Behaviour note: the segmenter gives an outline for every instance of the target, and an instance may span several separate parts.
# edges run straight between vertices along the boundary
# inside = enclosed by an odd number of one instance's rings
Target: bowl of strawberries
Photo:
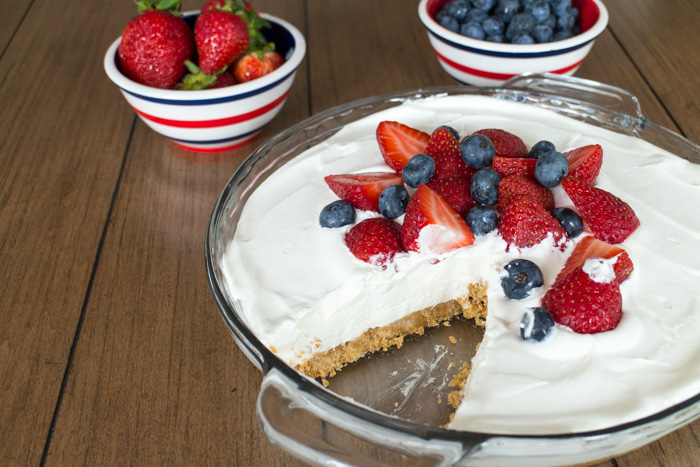
[[[184,149],[200,153],[214,153],[235,149],[251,142],[267,123],[277,115],[285,103],[297,70],[306,53],[305,39],[298,29],[282,19],[257,11],[250,3],[242,0],[209,0],[201,10],[181,13],[181,0],[142,0],[137,2],[138,14],[126,26],[121,36],[110,45],[104,59],[105,71],[140,118],[151,128]]]

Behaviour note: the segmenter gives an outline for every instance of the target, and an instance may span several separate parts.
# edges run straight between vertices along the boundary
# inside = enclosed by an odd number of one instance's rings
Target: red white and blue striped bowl
[[[223,88],[191,91],[160,89],[139,84],[126,77],[120,70],[117,55],[117,50],[122,38],[113,42],[105,56],[104,65],[107,75],[120,89],[127,101],[143,121],[152,129],[168,138],[182,148],[199,153],[222,152],[246,145],[256,137],[267,123],[278,114],[286,100],[298,67],[305,56],[307,42],[297,28],[285,21],[267,14],[260,15],[271,23],[271,28],[263,31],[268,40],[273,41],[286,61],[282,66],[269,74],[252,81]],[[189,12],[182,16],[192,25],[199,12]]]
[[[550,73],[564,75],[573,75],[589,52],[595,40],[606,28],[608,21],[608,13],[601,0],[572,0],[572,5],[579,7],[579,25],[582,32],[568,39],[554,42],[528,45],[492,42],[470,38],[448,30],[435,21],[434,16],[448,0],[421,0],[418,9],[419,17],[426,28],[429,40],[440,64],[448,74],[460,83],[478,86],[497,86],[518,75],[529,72],[536,73]]]

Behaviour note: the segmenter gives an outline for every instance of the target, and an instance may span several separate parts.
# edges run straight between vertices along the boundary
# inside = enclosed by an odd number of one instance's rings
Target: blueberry
[[[574,238],[582,233],[583,229],[583,223],[581,217],[576,212],[569,208],[563,207],[554,208],[551,213],[554,218],[557,219],[566,232],[569,238]]]
[[[528,155],[528,158],[538,159],[541,155],[547,152],[554,151],[556,150],[554,144],[545,140],[543,140],[536,143],[531,149]]]
[[[467,224],[475,235],[485,235],[496,228],[498,221],[498,217],[496,212],[492,207],[481,205],[477,205],[469,210],[465,218]]]
[[[515,259],[508,263],[504,268],[507,274],[501,276],[501,284],[507,298],[514,300],[520,300],[528,297],[533,289],[543,285],[543,276],[541,270],[534,262],[524,259]]]
[[[551,41],[553,34],[553,29],[547,25],[543,24],[537,24],[534,29],[532,33],[533,37],[537,43],[546,43]]]
[[[563,154],[557,151],[551,151],[540,155],[536,162],[534,175],[536,180],[543,186],[548,188],[552,188],[558,185],[563,178],[568,174],[568,160]]]
[[[471,3],[474,8],[477,8],[486,12],[489,12],[494,6],[496,2],[496,0],[471,0]]]
[[[517,36],[512,39],[511,43],[516,44],[533,44],[535,43],[535,39],[528,33],[524,33]]]
[[[458,34],[460,25],[458,21],[453,17],[448,15],[444,15],[439,18],[436,16],[439,24],[449,30]]]
[[[448,125],[442,125],[438,127],[437,126],[436,130],[441,129],[445,129],[451,132],[455,137],[458,141],[460,138],[460,136],[456,129]]]
[[[531,14],[539,22],[544,21],[550,16],[551,12],[550,4],[543,0],[538,0],[531,3],[525,7],[524,11]]]
[[[469,22],[464,24],[460,28],[459,33],[463,35],[474,39],[483,40],[486,36],[482,27],[478,22]]]
[[[565,13],[571,5],[571,0],[549,0],[551,7],[552,13],[558,17]]]
[[[454,1],[447,3],[443,9],[444,11],[459,22],[464,21],[469,10],[468,0],[454,0]]]
[[[460,151],[462,159],[468,167],[479,169],[485,168],[491,165],[496,153],[495,147],[488,137],[480,134],[474,134],[464,139],[460,145]]]
[[[555,323],[553,318],[549,312],[544,308],[538,307],[526,311],[521,319],[520,328],[520,336],[524,341],[533,342],[541,342],[547,338],[554,327]]]
[[[564,31],[571,30],[576,23],[576,19],[571,13],[567,12],[557,18],[557,30]]]
[[[478,171],[472,176],[470,184],[470,192],[473,199],[479,203],[487,205],[495,205],[498,199],[498,188],[501,178],[499,174],[493,170],[485,168]]]
[[[490,35],[486,37],[486,40],[492,42],[500,43],[504,43],[506,42],[505,38],[503,34],[499,34],[495,35]]]
[[[510,22],[513,17],[518,13],[520,6],[518,0],[501,0],[494,10],[493,10],[492,14],[501,20],[506,23]]]
[[[383,190],[379,199],[379,212],[385,217],[389,219],[396,219],[405,213],[406,207],[410,199],[410,197],[406,189],[403,185],[392,185]]]
[[[411,187],[416,188],[421,184],[427,184],[434,174],[436,166],[434,160],[426,154],[419,154],[412,157],[402,170],[402,174],[404,182]]]
[[[469,11],[466,18],[464,22],[472,22],[481,23],[488,17],[488,13],[480,9],[474,8]]]
[[[503,33],[505,28],[505,24],[499,19],[492,16],[485,19],[482,23],[482,27],[487,37],[492,36],[499,35]]]
[[[568,31],[558,31],[554,33],[551,40],[552,42],[557,41],[564,40],[572,37],[573,35],[572,31],[566,30]]]
[[[319,216],[319,222],[321,227],[330,228],[335,228],[354,223],[355,221],[355,209],[349,202],[342,200],[337,200],[325,206],[322,210]]]
[[[522,35],[529,34],[536,26],[537,22],[534,16],[528,13],[518,13],[511,20],[506,29],[505,36],[512,41],[517,37]]]
[[[540,20],[540,24],[546,25],[550,27],[553,31],[556,27],[557,23],[557,17],[552,14],[550,14],[547,18],[541,21]]]

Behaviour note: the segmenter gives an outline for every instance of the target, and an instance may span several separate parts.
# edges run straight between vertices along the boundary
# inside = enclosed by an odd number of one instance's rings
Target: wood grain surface
[[[259,428],[254,407],[263,376],[236,346],[220,317],[210,293],[204,267],[204,237],[209,217],[222,188],[246,156],[266,139],[306,117],[339,104],[385,92],[454,83],[438,65],[417,15],[417,0],[258,0],[255,7],[295,24],[307,38],[308,49],[285,107],[257,140],[243,148],[219,155],[193,155],[173,145],[143,125],[104,73],[102,63],[105,51],[136,11],[131,0],[100,1],[0,0],[0,195],[0,426],[0,465],[241,465],[292,466],[305,464],[270,443]],[[609,0],[610,24],[576,75],[618,86],[636,95],[647,118],[700,142],[700,7],[695,0]],[[700,464],[700,422],[696,422],[638,450],[598,464],[628,466],[688,466]],[[205,0],[183,0],[185,10],[199,9]]]

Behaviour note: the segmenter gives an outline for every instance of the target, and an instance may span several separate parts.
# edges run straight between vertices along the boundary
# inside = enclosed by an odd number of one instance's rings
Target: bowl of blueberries
[[[608,21],[608,12],[600,0],[421,0],[419,7],[419,16],[427,31],[428,38],[440,64],[449,75],[462,84],[481,86],[497,86],[517,75],[528,73],[548,73],[568,76],[574,74],[589,52],[595,40],[606,28]]]

